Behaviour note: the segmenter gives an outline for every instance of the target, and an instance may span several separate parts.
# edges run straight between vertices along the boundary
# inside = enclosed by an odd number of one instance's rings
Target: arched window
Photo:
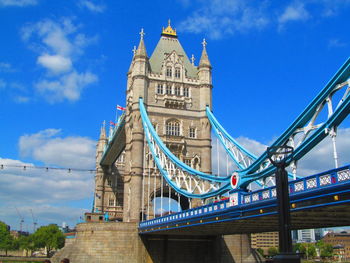
[[[152,123],[153,126],[156,132],[157,132],[158,127],[157,123]]]
[[[109,206],[115,206],[115,199],[111,197],[109,199]]]
[[[166,94],[171,95],[172,93],[172,89],[171,84],[167,84],[166,87]]]
[[[193,168],[197,170],[201,169],[200,168],[200,158],[197,156],[195,156],[192,161],[193,164]]]
[[[174,121],[169,121],[166,125],[166,135],[176,136],[180,136],[180,123],[178,121],[172,120]]]
[[[157,89],[157,94],[163,94],[163,85],[162,84],[158,84]]]
[[[175,93],[176,96],[180,96],[180,86],[176,85],[175,88],[174,92],[175,90],[174,94]]]
[[[196,129],[192,127],[190,128],[189,129],[189,137],[192,138],[196,138]]]
[[[175,78],[180,78],[180,68],[175,68]]]
[[[189,97],[189,88],[188,87],[184,87],[183,92],[183,94],[185,97]]]
[[[171,77],[172,75],[172,67],[168,66],[167,65],[166,71],[166,75],[167,77]]]

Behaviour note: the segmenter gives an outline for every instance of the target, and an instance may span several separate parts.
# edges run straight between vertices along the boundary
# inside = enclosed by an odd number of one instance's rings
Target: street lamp
[[[277,201],[279,221],[279,247],[280,249],[279,254],[274,257],[273,262],[276,263],[284,262],[293,263],[300,263],[300,259],[298,255],[293,252],[292,245],[291,230],[290,207],[289,191],[288,180],[288,175],[286,171],[286,157],[293,153],[293,148],[285,145],[286,146],[278,146],[268,147],[267,150],[268,157],[270,161],[277,169],[275,179],[276,177],[276,185]]]

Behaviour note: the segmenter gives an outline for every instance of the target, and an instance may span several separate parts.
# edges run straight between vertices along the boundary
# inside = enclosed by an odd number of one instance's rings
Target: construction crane
[[[24,220],[23,216],[22,216],[16,206],[15,208],[20,219],[20,232],[22,232],[22,226],[24,222]]]
[[[34,219],[34,217],[32,209],[30,209],[31,215],[32,215],[33,225],[33,234],[36,230],[37,222],[38,221]]]

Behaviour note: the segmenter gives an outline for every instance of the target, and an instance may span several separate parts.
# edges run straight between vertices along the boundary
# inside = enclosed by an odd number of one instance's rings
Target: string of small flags
[[[16,165],[0,164],[0,170],[3,170],[7,168],[20,168],[24,170],[24,171],[28,169],[41,169],[47,171],[45,172],[49,172],[49,170],[57,170],[68,171],[68,173],[75,172],[88,172],[93,173],[97,171],[94,169],[86,169],[68,168],[61,168],[44,166],[40,166],[24,165]]]

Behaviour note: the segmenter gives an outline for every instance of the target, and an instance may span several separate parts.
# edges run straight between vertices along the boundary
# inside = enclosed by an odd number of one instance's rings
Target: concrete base
[[[85,223],[77,225],[77,235],[75,240],[56,253],[51,260],[54,263],[58,263],[63,258],[68,258],[75,263],[103,263],[130,262],[165,263],[180,262],[184,263],[195,262],[215,262],[250,263],[261,262],[254,254],[250,246],[250,241],[247,235],[213,236],[175,236],[151,235],[139,237],[137,229],[137,223],[107,222],[102,223]]]
[[[300,256],[294,253],[290,253],[292,254],[280,254],[276,255],[273,259],[273,263],[300,263],[301,261]]]

